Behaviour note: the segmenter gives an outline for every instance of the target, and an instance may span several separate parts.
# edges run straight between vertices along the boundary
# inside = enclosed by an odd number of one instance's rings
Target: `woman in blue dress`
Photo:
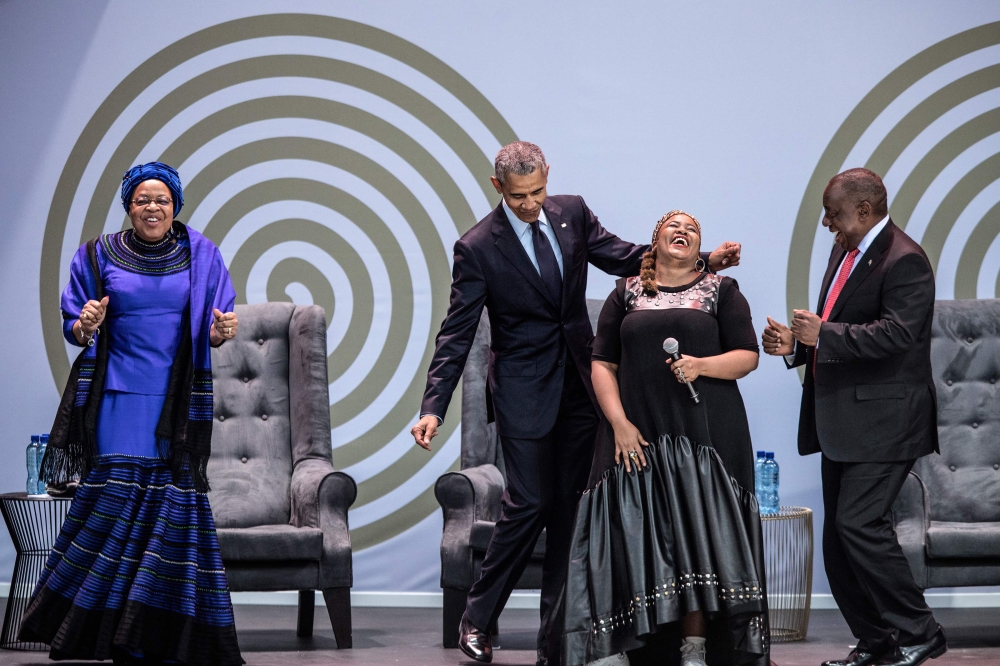
[[[91,240],[76,253],[61,304],[66,340],[84,348],[74,364],[42,467],[42,478],[50,484],[82,479],[67,519],[49,557],[22,622],[20,639],[50,643],[52,659],[113,659],[116,664],[242,664],[229,592],[207,493],[206,467],[210,451],[213,409],[210,349],[235,336],[239,324],[232,310],[236,295],[218,249],[204,236],[174,219],[184,204],[178,172],[165,164],[154,162],[133,167],[124,176],[120,196],[133,228]]]

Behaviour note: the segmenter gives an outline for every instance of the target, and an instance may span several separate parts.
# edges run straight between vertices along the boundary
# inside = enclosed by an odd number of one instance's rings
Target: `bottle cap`
[[[756,452],[756,457],[760,459],[766,458],[765,457],[765,451],[761,450],[760,450]]]
[[[40,435],[31,435],[31,442],[34,443],[38,443],[40,440]]]
[[[765,454],[766,459],[773,460],[774,458],[774,452],[766,452],[766,456]]]
[[[41,443],[47,444],[49,440],[49,433],[45,433],[41,435],[41,440],[40,438]]]

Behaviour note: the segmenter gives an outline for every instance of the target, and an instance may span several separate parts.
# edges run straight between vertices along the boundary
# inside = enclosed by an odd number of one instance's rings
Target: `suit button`
[[[974,422],[971,424],[973,429],[978,428],[978,423],[976,422]]]
[[[557,364],[559,366],[563,366],[565,365],[565,361],[561,359],[560,359]]]
[[[1000,470],[1000,464],[994,464],[993,467],[994,470]]]
[[[242,379],[242,380],[244,383],[248,383],[250,381],[249,377],[245,376]]]
[[[268,415],[266,414],[262,414],[261,418],[264,422],[265,421],[268,419]]]
[[[952,380],[947,380],[946,383],[946,385],[951,386],[953,384]]]
[[[952,465],[948,467],[952,472],[956,471],[956,466]]]
[[[241,462],[245,464],[246,463],[248,462],[248,458],[244,456],[244,457],[241,458]]]
[[[218,416],[220,422],[225,420],[225,416],[220,414],[219,417]]]
[[[968,337],[966,341],[971,344],[972,343],[974,342],[974,338],[970,336],[971,337]]]
[[[258,345],[262,345],[264,344],[264,340],[265,339],[261,338],[257,340]]]

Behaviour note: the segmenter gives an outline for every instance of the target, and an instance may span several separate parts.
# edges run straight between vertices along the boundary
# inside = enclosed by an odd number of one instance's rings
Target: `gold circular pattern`
[[[122,175],[172,125],[188,124],[153,158],[179,167],[212,144],[215,151],[199,169],[183,171],[186,204],[183,216],[221,248],[236,246],[227,258],[239,302],[244,302],[257,267],[274,248],[308,245],[346,276],[347,308],[327,274],[308,256],[283,256],[272,265],[265,279],[266,300],[291,300],[286,291],[297,284],[333,319],[338,303],[349,312],[344,329],[328,352],[329,379],[334,384],[352,373],[377,332],[382,342],[352,389],[333,399],[330,420],[336,434],[334,465],[346,469],[382,452],[401,434],[406,435],[419,405],[437,327],[447,309],[450,280],[450,254],[444,240],[470,229],[494,194],[488,182],[493,160],[465,126],[472,117],[498,147],[517,139],[513,131],[489,101],[454,70],[428,52],[388,32],[346,19],[308,14],[276,14],[239,19],[212,26],[176,41],[137,66],[104,100],[81,133],[66,162],[53,195],[44,235],[39,283],[42,325],[51,370],[57,386],[63,386],[70,371],[59,322],[60,261],[75,200],[84,201],[81,233],[65,242],[74,248],[105,231]],[[428,463],[427,454],[411,447],[360,481],[354,510],[362,509],[362,520],[352,519],[352,540],[355,551],[386,541],[436,511],[432,479],[420,478],[421,487],[401,499],[373,504],[413,480]],[[327,223],[294,215],[270,219],[242,238],[239,223],[270,205],[290,201],[323,209],[348,223],[378,255],[376,261]],[[339,137],[271,136],[253,130],[271,120],[321,123],[358,137],[406,168],[405,176]],[[274,38],[314,38],[318,55],[288,52],[254,55],[219,64],[210,57],[234,46]],[[306,177],[294,170],[239,187],[241,175],[279,161],[314,164],[319,174],[342,173],[344,178]],[[203,113],[204,102],[235,87],[284,83],[251,99],[234,99]],[[409,132],[391,119],[404,116],[422,126],[433,139]],[[136,100],[153,95],[158,99],[121,130],[123,119],[135,117]],[[446,93],[447,103],[419,91],[424,80]],[[457,418],[441,426],[439,447],[456,432]],[[357,99],[371,99],[397,115],[375,114]],[[368,418],[375,415],[356,435],[342,436],[355,420]],[[328,45],[353,49],[351,60],[332,56]],[[416,293],[426,294],[427,312],[417,313]],[[237,146],[220,147],[220,138],[244,136]],[[415,322],[430,319],[430,330],[414,333]],[[400,379],[403,359],[416,369]],[[456,453],[440,472],[459,466]],[[392,211],[393,219],[371,202],[375,199]],[[375,275],[365,257],[385,268]],[[413,265],[414,252],[422,254],[423,267]],[[205,203],[213,197],[226,196],[222,205]],[[386,309],[379,293],[387,293],[392,308]],[[465,109],[453,118],[454,100]],[[412,191],[413,173],[423,184]],[[455,176],[455,163],[467,173]],[[482,191],[469,191],[471,181]]]
[[[1000,44],[1000,21],[973,28],[932,45],[900,65],[873,88],[849,114],[827,146],[810,179],[800,205],[792,237],[786,277],[786,296],[789,315],[794,308],[811,309],[815,304],[808,294],[814,243],[827,231],[817,224],[822,214],[821,195],[829,179],[839,172],[859,164],[845,162],[894,101],[905,95],[921,97],[880,139],[863,165],[885,177],[893,168],[892,181],[901,183],[894,193],[890,187],[890,211],[893,221],[904,230],[909,224],[923,229],[909,232],[922,245],[936,273],[939,292],[952,293],[954,298],[976,298],[988,250],[1000,236],[1000,202],[993,206],[968,230],[968,223],[959,230],[955,225],[978,196],[990,196],[986,189],[998,180],[1000,172],[1000,151],[990,155],[962,173],[937,202],[930,191],[942,187],[942,174],[963,154],[1000,131],[1000,108],[993,106],[994,92],[1000,89],[1000,63],[993,48]],[[949,123],[949,113],[966,103],[988,108],[950,130],[932,146],[922,134],[934,124]],[[985,65],[978,61],[965,65],[966,72],[955,76],[929,94],[921,94],[919,85],[935,72],[940,78],[954,70],[947,67],[979,51],[979,60],[995,60]],[[946,243],[962,247],[954,274],[942,275],[939,269]],[[901,175],[901,156],[909,149],[920,153],[914,165]],[[1000,274],[989,297],[1000,297]]]

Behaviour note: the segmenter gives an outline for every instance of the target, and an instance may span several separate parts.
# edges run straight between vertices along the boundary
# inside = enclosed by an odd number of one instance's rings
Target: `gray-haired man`
[[[485,305],[491,324],[491,359],[488,384],[507,473],[502,512],[483,562],[480,579],[472,586],[460,630],[459,647],[476,661],[490,662],[492,654],[489,634],[524,569],[543,527],[547,532],[541,596],[541,626],[538,638],[538,663],[558,664],[562,630],[555,604],[566,577],[569,544],[576,504],[588,477],[598,419],[590,372],[592,331],[586,303],[588,262],[615,276],[637,275],[645,247],[629,243],[606,231],[580,196],[545,196],[549,168],[540,149],[534,144],[518,141],[499,150],[492,181],[503,201],[455,243],[451,303],[437,338],[418,423],[411,429],[417,444],[429,450],[461,375]],[[740,244],[726,243],[705,258],[713,270],[739,263]]]

